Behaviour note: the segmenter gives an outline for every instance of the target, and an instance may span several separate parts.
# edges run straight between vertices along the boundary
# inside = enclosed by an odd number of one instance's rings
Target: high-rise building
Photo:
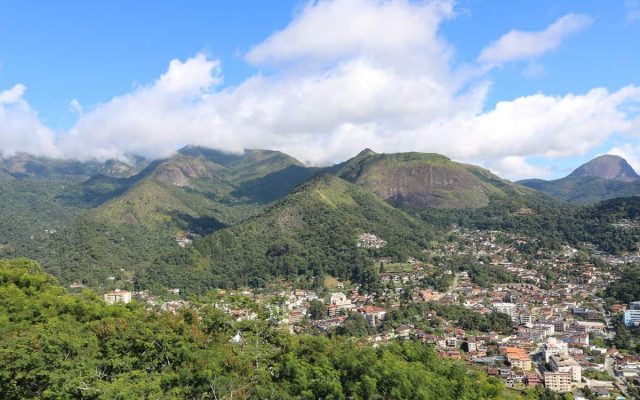
[[[627,326],[640,326],[640,301],[630,302],[629,308],[624,313],[624,324]]]

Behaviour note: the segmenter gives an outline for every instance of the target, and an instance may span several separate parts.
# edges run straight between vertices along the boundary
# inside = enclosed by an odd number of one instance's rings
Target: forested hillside
[[[212,399],[230,398],[273,399],[501,399],[512,398],[499,381],[458,362],[439,359],[431,347],[411,342],[399,342],[377,349],[358,344],[351,339],[291,335],[268,324],[265,320],[234,322],[213,306],[195,305],[176,314],[151,312],[136,304],[109,306],[90,292],[71,296],[34,262],[24,259],[0,261],[0,374],[0,389],[3,399],[111,399],[115,398]],[[242,342],[236,343],[229,341],[237,332],[241,332]]]
[[[120,287],[144,289],[157,285],[200,293],[212,287],[264,286],[276,277],[299,282],[304,285],[318,285],[323,276],[332,276],[374,287],[378,278],[371,268],[373,258],[387,256],[402,263],[410,257],[420,259],[433,241],[443,240],[454,225],[489,230],[501,230],[538,238],[542,246],[555,249],[566,243],[576,246],[592,243],[607,254],[634,250],[640,234],[638,228],[621,229],[613,224],[619,219],[636,219],[639,207],[637,199],[616,200],[586,207],[567,205],[548,196],[500,178],[481,167],[457,163],[441,155],[413,153],[377,154],[368,149],[342,164],[326,168],[309,168],[284,153],[252,149],[240,154],[229,154],[200,147],[186,146],[167,160],[138,161],[130,167],[113,161],[81,163],[23,157],[3,161],[0,194],[4,206],[0,210],[0,255],[5,257],[30,256],[67,284],[76,283],[101,289]],[[375,250],[358,247],[358,235],[370,233],[387,243]],[[180,248],[176,240],[194,240],[193,245]]]
[[[238,285],[261,286],[275,277],[297,280],[301,278],[310,284],[326,274],[368,285],[374,285],[377,279],[372,267],[372,255],[387,255],[403,261],[410,256],[419,257],[437,233],[429,227],[387,204],[368,191],[330,175],[322,175],[297,188],[291,195],[267,210],[264,214],[236,226],[219,231],[197,243],[196,249],[209,261],[215,285],[225,287]],[[358,237],[366,233],[372,234],[387,242],[380,249],[368,249],[358,246]]]

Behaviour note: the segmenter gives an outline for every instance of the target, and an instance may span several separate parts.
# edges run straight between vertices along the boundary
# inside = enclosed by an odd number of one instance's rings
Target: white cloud
[[[625,143],[621,145],[612,147],[606,154],[618,155],[623,158],[632,166],[634,170],[638,173],[640,172],[640,144]]]
[[[489,65],[501,65],[508,62],[535,58],[547,52],[557,49],[560,45],[568,36],[581,30],[587,27],[592,21],[590,17],[579,14],[569,14],[560,18],[550,25],[543,31],[531,32],[525,32],[517,30],[513,30],[504,35],[495,42],[489,45],[482,50],[478,58],[478,62]]]
[[[26,87],[22,84],[16,84],[10,89],[0,92],[0,104],[11,104],[20,101],[26,89]]]
[[[625,18],[628,23],[634,23],[640,20],[640,0],[625,0],[625,7],[626,11]]]
[[[133,153],[151,157],[162,157],[172,153],[180,144],[200,142],[202,135],[215,134],[217,111],[212,108],[202,108],[206,103],[205,98],[213,93],[211,88],[220,82],[219,62],[207,59],[206,55],[200,54],[183,62],[174,59],[170,62],[168,71],[151,85],[139,87],[131,92],[85,112],[70,131],[59,139],[59,147],[66,155],[84,158],[124,158],[126,153]],[[212,144],[224,147],[224,141]]]
[[[18,152],[28,152],[36,155],[59,156],[60,154],[54,142],[55,138],[54,132],[41,123],[36,113],[23,98],[26,87],[21,84],[17,84],[10,89],[0,92],[0,155],[12,155]]]
[[[410,2],[405,0],[358,0],[324,1],[309,2],[285,29],[273,34],[263,42],[253,47],[246,55],[247,60],[256,64],[298,62],[309,59],[315,63],[332,62],[344,57],[365,56],[381,60],[386,59],[397,66],[399,58],[416,58],[418,52],[422,53],[420,57],[424,60],[434,56],[442,56],[446,51],[447,44],[438,35],[438,26],[443,19],[453,15],[453,1]]]
[[[524,179],[534,177],[541,178],[545,178],[549,176],[551,172],[549,168],[544,166],[538,166],[530,164],[525,157],[517,156],[508,156],[490,163],[489,166],[493,172],[501,176],[509,176],[511,179],[516,180]]]
[[[260,67],[275,68],[275,72],[256,74],[235,87],[220,88],[222,76],[220,63],[200,54],[184,61],[171,60],[167,72],[151,83],[91,108],[85,108],[74,127],[53,141],[53,133],[42,126],[19,92],[0,96],[17,102],[9,107],[22,106],[22,112],[11,111],[12,120],[23,118],[37,128],[14,130],[24,136],[39,130],[43,139],[15,139],[23,148],[44,142],[42,150],[77,158],[123,158],[128,152],[153,157],[166,157],[184,144],[203,145],[237,153],[245,148],[279,149],[309,163],[322,164],[344,160],[368,146],[378,152],[416,151],[439,152],[458,160],[477,161],[511,178],[547,175],[549,170],[531,165],[527,158],[533,156],[552,158],[584,154],[615,133],[631,134],[640,127],[640,120],[633,106],[640,106],[640,87],[629,86],[613,92],[603,88],[558,97],[536,94],[500,102],[492,109],[484,110],[491,84],[484,77],[461,72],[451,66],[452,49],[438,33],[440,24],[452,15],[451,3],[368,0],[310,2],[286,27],[251,49],[245,57]],[[493,62],[534,55],[555,47],[568,32],[575,31],[584,17],[566,16],[541,33],[523,33],[529,51],[517,55],[494,51]],[[526,35],[556,40],[556,45],[530,45],[536,41]],[[0,113],[0,136],[4,141],[8,126]],[[513,31],[504,37],[515,37]],[[493,48],[507,48],[497,44]]]
[[[78,100],[74,98],[74,99],[71,100],[69,104],[69,111],[70,111],[77,114],[82,114],[83,112],[83,108],[81,104]]]

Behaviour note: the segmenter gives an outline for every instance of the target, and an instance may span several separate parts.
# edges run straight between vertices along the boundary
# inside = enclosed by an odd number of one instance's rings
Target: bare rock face
[[[446,167],[429,165],[417,166],[401,166],[391,169],[382,168],[376,171],[379,175],[373,179],[370,175],[362,178],[359,182],[370,189],[379,196],[395,205],[413,208],[439,207],[448,208],[470,208],[485,206],[488,202],[487,190],[476,177],[464,170],[457,170]]]
[[[168,185],[173,186],[184,188],[190,188],[191,186],[190,182],[180,168],[175,168],[164,168],[160,170],[156,173],[156,178],[158,182]]]
[[[178,157],[175,159],[171,160],[156,171],[155,175],[158,182],[168,185],[184,188],[193,188],[191,179],[206,178],[212,178],[218,176],[221,171],[225,168],[222,166],[206,160],[197,158]]]
[[[388,202],[396,206],[419,209],[432,207],[441,208],[474,208],[486,206],[489,201],[489,189],[482,181],[467,169],[465,165],[454,162],[443,156],[436,154],[412,153],[405,153],[386,155],[377,155],[373,152],[359,155],[358,164],[345,166],[345,172],[352,181],[367,188]]]
[[[573,171],[569,176],[576,177],[597,177],[602,179],[626,182],[632,182],[640,179],[640,177],[628,163],[624,158],[613,155],[603,155],[592,160]]]

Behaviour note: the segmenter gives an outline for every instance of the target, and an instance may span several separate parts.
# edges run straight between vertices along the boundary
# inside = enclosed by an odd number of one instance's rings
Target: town
[[[606,284],[616,277],[613,266],[626,260],[564,246],[554,251],[542,249],[528,238],[503,232],[453,229],[446,243],[425,251],[421,261],[411,257],[404,263],[391,262],[390,257],[377,257],[381,287],[373,293],[364,293],[359,286],[327,277],[318,289],[303,289],[286,282],[275,283],[263,290],[217,291],[209,296],[209,301],[237,321],[265,318],[293,333],[344,334],[352,336],[360,343],[378,347],[396,340],[413,340],[435,346],[441,357],[457,360],[484,370],[515,391],[539,385],[560,393],[572,393],[575,399],[606,398],[633,398],[640,385],[640,358],[607,345],[616,335],[614,320],[620,320],[629,327],[640,325],[640,301],[607,307],[600,295]],[[146,292],[131,292],[118,289],[104,294],[104,300],[110,303],[128,303],[134,298],[148,303],[149,307],[175,313],[195,306],[191,301],[180,298],[180,290],[176,288],[169,291],[173,299],[162,301]],[[376,249],[386,246],[384,240],[371,233],[364,233],[357,238],[357,247]],[[243,332],[239,331],[230,341],[241,342]]]

